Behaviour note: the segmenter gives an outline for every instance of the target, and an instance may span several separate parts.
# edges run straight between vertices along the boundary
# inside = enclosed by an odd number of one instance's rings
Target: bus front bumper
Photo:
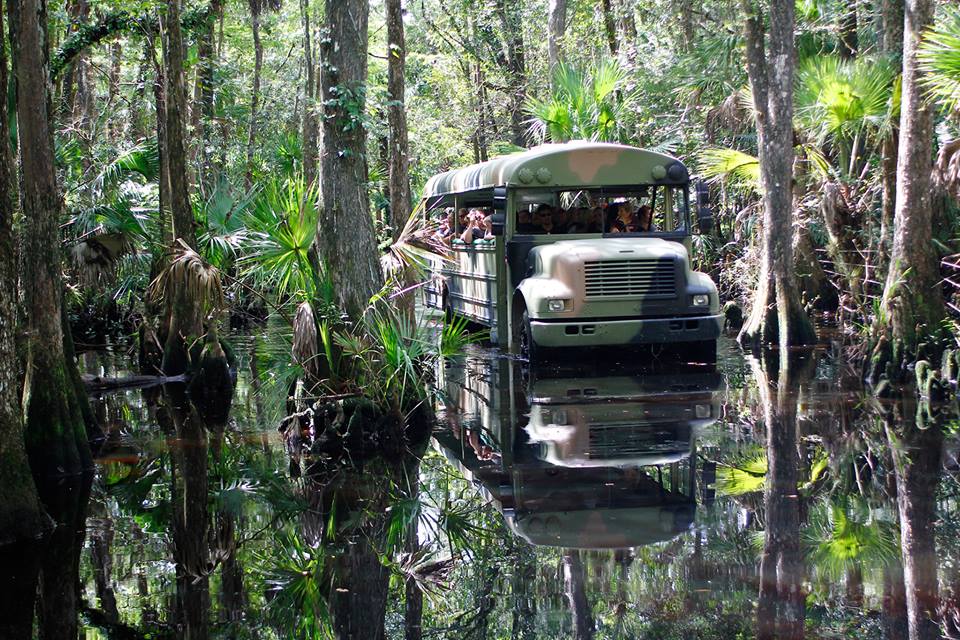
[[[719,315],[688,317],[644,319],[645,318],[606,320],[601,319],[561,320],[548,321],[531,319],[531,333],[536,345],[549,348],[681,343],[716,340],[722,331],[723,317]]]

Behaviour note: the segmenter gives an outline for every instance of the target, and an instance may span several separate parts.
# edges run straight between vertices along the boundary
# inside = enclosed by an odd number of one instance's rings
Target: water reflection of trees
[[[473,486],[436,454],[367,464],[362,468],[334,465],[291,479],[278,472],[286,462],[268,457],[260,438],[243,439],[228,426],[209,423],[167,391],[140,405],[123,396],[102,410],[109,448],[89,501],[65,502],[55,552],[26,574],[4,561],[20,590],[5,589],[3,637],[17,637],[16,624],[47,628],[45,637],[67,637],[78,616],[116,637],[148,631],[167,637],[248,636],[313,637],[325,630],[338,637],[378,637],[389,630],[427,637],[661,637],[800,637],[806,628],[814,637],[837,632],[892,638],[957,637],[960,546],[954,409],[866,396],[839,388],[824,361],[810,358],[783,371],[774,363],[754,362],[747,387],[727,391],[722,423],[698,439],[696,488],[699,505],[696,530],[667,542],[617,552],[532,547],[512,534]],[[58,599],[57,611],[37,606],[43,598]],[[149,444],[168,435],[169,449]],[[131,436],[133,422],[147,435]],[[422,609],[409,594],[423,595]]]

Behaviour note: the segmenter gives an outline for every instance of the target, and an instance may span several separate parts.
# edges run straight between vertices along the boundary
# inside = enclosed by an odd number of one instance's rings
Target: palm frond
[[[219,270],[203,260],[198,253],[181,242],[179,252],[160,273],[151,285],[151,295],[158,300],[169,300],[179,291],[184,290],[188,298],[208,310],[218,310],[224,308],[225,298]]]
[[[933,28],[931,28],[924,36],[918,52],[918,60],[922,73],[922,81],[932,96],[947,109],[953,111],[960,109],[960,10],[956,7],[946,7]]]
[[[739,150],[727,148],[707,148],[697,156],[701,173],[708,178],[727,181],[755,192],[760,192],[760,169],[759,160],[755,157]]]

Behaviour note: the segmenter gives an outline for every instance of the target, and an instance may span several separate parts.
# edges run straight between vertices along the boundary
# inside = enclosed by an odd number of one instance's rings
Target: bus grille
[[[590,459],[617,459],[637,457],[644,455],[666,454],[689,450],[690,446],[689,439],[683,440],[676,427],[653,427],[643,424],[617,424],[615,425],[590,425],[589,430],[589,439],[586,457]]]
[[[627,296],[658,297],[664,298],[676,297],[676,262],[670,258],[656,258],[610,261],[588,261],[584,263],[585,291],[586,298],[595,298]]]

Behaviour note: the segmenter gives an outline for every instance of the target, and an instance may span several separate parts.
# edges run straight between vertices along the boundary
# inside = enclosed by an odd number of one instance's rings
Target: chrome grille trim
[[[676,271],[676,261],[671,258],[648,258],[641,259],[598,261],[585,261],[584,268],[585,298],[590,299],[625,296],[651,298],[674,298],[677,294]]]
[[[642,423],[621,423],[619,424],[591,425],[589,429],[588,444],[586,455],[587,459],[612,459],[636,457],[642,455],[671,453],[689,448],[689,441],[682,440],[678,430],[671,428],[658,428]]]

